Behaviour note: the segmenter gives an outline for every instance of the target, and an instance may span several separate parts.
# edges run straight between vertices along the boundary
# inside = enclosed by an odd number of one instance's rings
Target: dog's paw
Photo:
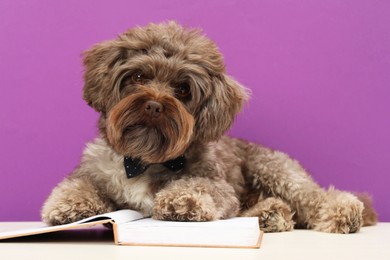
[[[217,219],[219,217],[216,210],[215,205],[210,195],[193,192],[190,190],[175,192],[170,190],[166,191],[162,191],[157,194],[155,199],[153,213],[153,219],[176,221],[209,221]]]
[[[331,189],[328,193],[327,199],[322,206],[318,212],[319,218],[318,222],[314,224],[314,229],[318,231],[333,233],[340,233],[345,234],[358,232],[362,226],[363,222],[363,215],[362,215],[364,207],[362,202],[358,200],[355,196],[349,193],[345,192],[338,191]]]
[[[94,201],[84,200],[80,200],[76,201],[72,200],[68,200],[66,201],[59,201],[52,207],[47,207],[42,210],[42,220],[46,223],[50,225],[58,225],[70,223],[92,216],[109,212],[115,209],[106,208],[100,205],[94,203]]]
[[[283,210],[276,208],[275,209],[271,209],[268,211],[262,211],[259,217],[259,222],[261,229],[265,232],[280,232],[289,231],[293,229],[294,225],[294,221],[292,220],[292,216],[290,212],[286,212],[282,209]]]
[[[107,201],[103,201],[97,193],[94,187],[90,184],[85,182],[81,179],[75,179],[71,180],[65,180],[56,187],[43,206],[41,213],[42,220],[49,225],[58,225],[70,223],[92,216],[109,212],[115,210],[114,206]]]
[[[265,232],[281,232],[288,231],[292,230],[294,226],[293,215],[290,208],[286,203],[279,199],[275,198],[268,198],[263,201],[259,202],[251,208],[242,214],[240,216],[255,216],[259,217],[259,224],[261,229]]]

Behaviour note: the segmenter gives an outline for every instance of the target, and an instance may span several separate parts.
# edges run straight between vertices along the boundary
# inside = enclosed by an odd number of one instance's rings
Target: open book
[[[6,232],[0,232],[0,240],[59,231],[94,226],[94,225],[111,223],[113,227],[114,237],[115,243],[119,245],[160,246],[181,246],[204,247],[218,247],[259,248],[263,232],[260,230],[257,217],[242,217],[206,222],[185,222],[163,221],[143,217],[140,213],[132,210],[121,210],[91,217],[73,223],[55,226],[45,226],[40,228],[19,230]]]

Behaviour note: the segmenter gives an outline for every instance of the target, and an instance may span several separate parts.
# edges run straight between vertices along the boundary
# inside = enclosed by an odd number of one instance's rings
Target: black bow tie
[[[124,159],[124,165],[126,173],[127,178],[132,178],[138,176],[148,169],[147,168],[151,165],[146,165],[142,163],[139,159],[125,156]],[[184,155],[181,156],[175,159],[167,161],[161,164],[163,165],[167,168],[173,171],[178,171],[184,168],[184,167],[186,160],[184,156]]]

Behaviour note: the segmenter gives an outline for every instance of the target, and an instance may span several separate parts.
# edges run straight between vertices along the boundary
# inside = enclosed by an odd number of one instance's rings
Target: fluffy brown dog
[[[263,230],[270,232],[291,230],[294,225],[326,232],[346,233],[357,232],[363,224],[365,215],[365,224],[374,224],[376,220],[373,209],[363,214],[364,205],[355,195],[330,188],[327,192],[317,185],[300,165],[285,154],[256,144],[224,136],[248,96],[247,90],[226,74],[222,57],[215,44],[196,30],[188,30],[173,22],[128,30],[116,39],[99,44],[86,52],[84,57],[85,75],[84,98],[88,104],[100,113],[99,127],[101,136],[87,145],[79,167],[56,187],[43,206],[42,218],[46,223],[54,225],[75,221],[88,216],[124,208],[134,209],[158,219],[184,221],[206,221],[241,216],[258,216]]]

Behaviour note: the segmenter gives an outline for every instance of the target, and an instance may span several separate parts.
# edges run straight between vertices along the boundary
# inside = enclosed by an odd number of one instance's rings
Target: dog
[[[182,221],[209,221],[240,216],[257,216],[262,230],[266,232],[288,231],[296,227],[334,233],[355,233],[364,225],[373,225],[376,221],[376,214],[369,200],[363,196],[364,203],[354,194],[332,188],[325,190],[316,183],[298,162],[290,158],[287,154],[257,144],[223,135],[233,123],[235,117],[249,97],[249,90],[226,74],[223,58],[214,42],[207,38],[200,30],[185,28],[175,22],[165,22],[131,29],[112,40],[95,45],[83,54],[84,76],[83,99],[100,114],[98,125],[100,133],[98,138],[86,145],[79,167],[55,187],[43,206],[41,212],[42,220],[51,226],[73,222],[83,218],[120,209],[132,209],[159,220]]]

